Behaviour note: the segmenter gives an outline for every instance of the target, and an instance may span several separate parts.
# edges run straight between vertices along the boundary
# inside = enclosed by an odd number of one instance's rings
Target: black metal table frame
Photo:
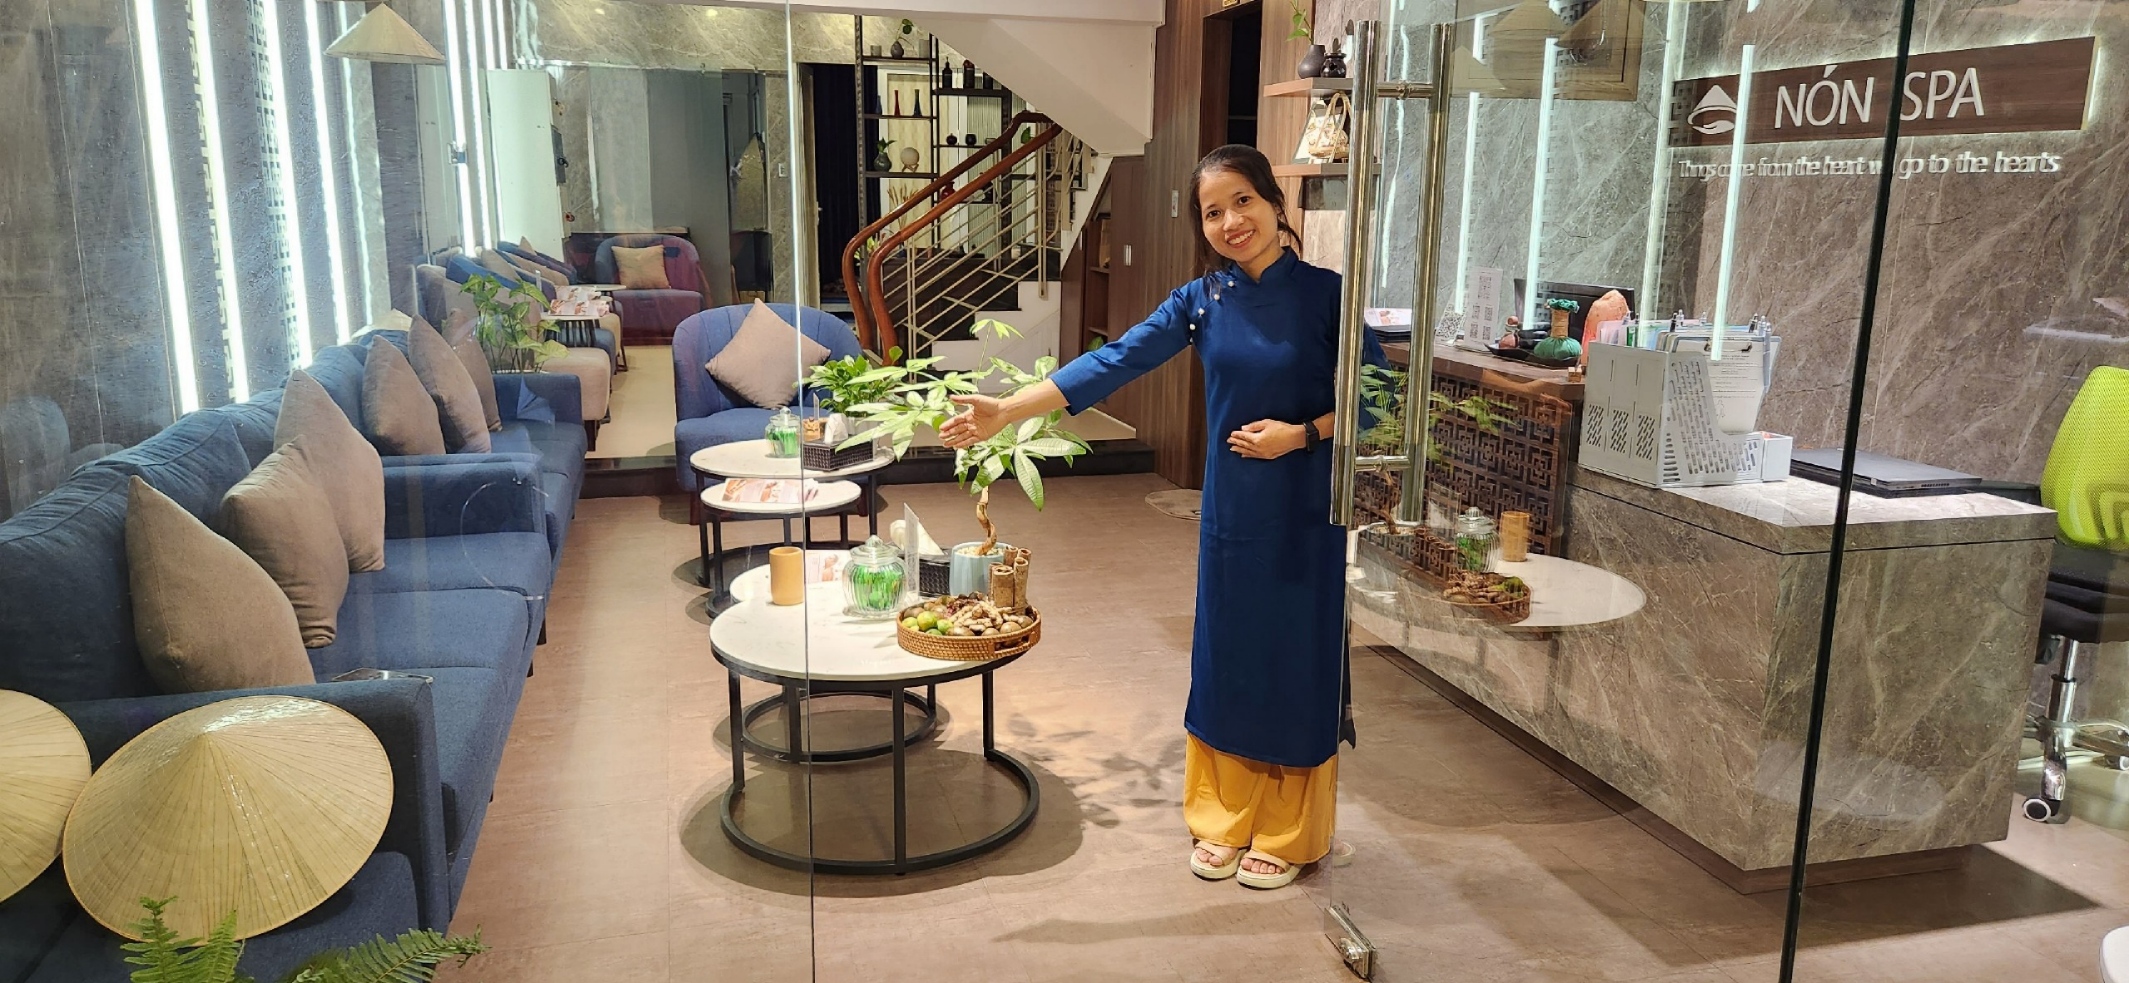
[[[815,480],[848,481],[861,487],[859,498],[847,505],[821,511],[789,514],[766,514],[723,509],[702,500],[702,492],[711,484],[733,479],[690,465],[700,486],[693,496],[702,521],[697,524],[701,566],[697,585],[714,591],[712,614],[730,604],[729,585],[732,578],[726,576],[726,560],[733,555],[746,557],[741,573],[760,565],[769,550],[781,545],[823,546],[848,550],[860,544],[851,539],[848,520],[854,511],[866,515],[869,535],[878,535],[878,469],[842,477]],[[765,521],[780,520],[783,524],[783,542],[725,549],[722,537],[722,524],[727,521]],[[840,540],[823,543],[811,539],[811,519],[829,515],[838,518]],[[792,521],[805,520],[803,542],[793,540]]]
[[[749,855],[787,869],[857,875],[902,874],[946,866],[994,850],[1029,827],[1039,806],[1039,788],[1033,772],[1023,763],[995,746],[994,671],[1018,659],[1018,655],[969,664],[926,676],[884,681],[819,682],[782,675],[739,664],[713,644],[713,654],[727,670],[730,719],[734,732],[732,745],[733,781],[721,799],[721,824],[727,838]],[[733,810],[745,790],[745,748],[762,746],[746,737],[743,730],[754,711],[741,709],[741,676],[778,685],[784,692],[755,706],[781,700],[787,709],[787,739],[795,749],[802,739],[796,708],[810,695],[884,694],[891,702],[892,736],[885,749],[892,757],[894,858],[869,860],[806,857],[768,846],[741,829]],[[913,857],[908,854],[906,749],[915,739],[906,732],[903,703],[915,699],[907,690],[919,685],[926,687],[926,725],[919,730],[927,733],[936,720],[936,685],[981,675],[983,690],[983,744],[985,760],[997,765],[1022,788],[1027,798],[1020,813],[1003,827],[967,844]],[[878,745],[864,748],[824,751],[801,749],[797,760],[819,762],[878,757]],[[791,754],[771,748],[768,753],[782,760],[792,760]],[[855,757],[826,757],[841,754]]]

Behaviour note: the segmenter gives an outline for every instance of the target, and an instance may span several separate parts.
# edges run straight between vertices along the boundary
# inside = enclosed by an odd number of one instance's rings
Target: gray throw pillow
[[[348,566],[328,496],[309,458],[307,438],[297,438],[272,453],[223,496],[217,523],[224,535],[268,573],[292,604],[306,648],[318,648],[331,644],[336,636],[338,611],[345,597],[349,581]]]
[[[475,258],[480,265],[501,277],[503,283],[507,285],[518,282],[531,282],[517,271],[500,251],[491,249],[482,249]]]
[[[382,464],[377,451],[354,426],[323,386],[301,369],[292,372],[285,387],[274,436],[274,447],[280,448],[299,438],[304,440],[313,474],[326,493],[351,573],[384,570],[385,512]]]
[[[450,452],[488,453],[491,449],[486,408],[478,388],[457,352],[428,322],[416,316],[409,331],[409,362],[424,388],[432,397],[439,416],[446,450]]]
[[[762,408],[788,407],[805,374],[828,359],[828,349],[800,333],[761,301],[757,300],[730,342],[704,367],[716,380]]]
[[[362,396],[362,410],[368,430],[366,436],[382,455],[439,455],[447,452],[436,403],[424,387],[405,355],[387,337],[377,336],[372,339],[365,362]]]
[[[292,605],[269,574],[237,546],[222,538],[183,508],[136,476],[132,478],[125,528],[126,551],[135,636],[148,675],[166,692],[176,693],[309,684],[316,682]]]

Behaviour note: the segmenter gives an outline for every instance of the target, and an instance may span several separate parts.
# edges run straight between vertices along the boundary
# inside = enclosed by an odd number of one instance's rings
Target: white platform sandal
[[[1226,879],[1236,875],[1240,867],[1244,851],[1240,848],[1228,847],[1198,839],[1194,842],[1189,864],[1194,874],[1202,879],[1214,881]],[[1215,866],[1203,863],[1196,854],[1199,849],[1215,852],[1222,850],[1233,850],[1225,864]]]
[[[1245,859],[1252,859],[1279,866],[1278,872],[1271,874],[1260,874],[1244,869],[1238,870],[1237,878],[1244,886],[1264,890],[1282,888],[1293,882],[1298,875],[1301,865],[1291,864],[1270,855],[1251,850],[1241,856]]]

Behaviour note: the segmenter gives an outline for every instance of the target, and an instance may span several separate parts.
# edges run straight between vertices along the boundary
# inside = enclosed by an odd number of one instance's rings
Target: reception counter
[[[1692,489],[1651,489],[1575,467],[1570,475],[1568,558],[1589,573],[1565,588],[1622,593],[1610,580],[1629,582],[1641,597],[1629,614],[1540,629],[1493,626],[1450,618],[1429,591],[1362,549],[1355,570],[1355,623],[1396,645],[1432,675],[1548,751],[1632,802],[1626,814],[1741,891],[1775,890],[1787,883],[1837,490],[1806,480]],[[2047,510],[1984,494],[1885,499],[1858,494],[1852,507],[1833,651],[1811,856],[1813,880],[1831,882],[1963,863],[1966,846],[2004,838],[2013,806],[2012,784],[2055,521]]]

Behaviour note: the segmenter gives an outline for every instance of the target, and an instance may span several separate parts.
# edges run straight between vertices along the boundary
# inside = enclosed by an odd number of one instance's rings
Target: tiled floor
[[[1158,478],[1129,476],[1056,481],[1046,514],[1009,495],[993,509],[1006,538],[1034,549],[1047,638],[1035,653],[998,673],[999,741],[1039,775],[1043,807],[1031,829],[1001,850],[958,867],[900,878],[802,877],[740,855],[720,831],[717,804],[730,776],[724,675],[712,663],[684,507],[645,498],[583,501],[550,611],[550,638],[528,683],[455,927],[480,930],[497,949],[447,978],[515,983],[713,981],[1197,981],[1299,983],[1350,979],[1322,937],[1322,901],[1347,902],[1383,951],[1378,981],[1759,983],[1775,979],[1783,899],[1737,896],[1375,655],[1354,665],[1361,744],[1342,759],[1341,835],[1358,850],[1351,865],[1310,873],[1296,889],[1264,893],[1194,879],[1185,868],[1179,792],[1196,527],[1144,505]],[[2045,828],[2016,820],[2010,837],[1965,870],[1812,891],[1800,981],[2096,982],[2095,947],[2104,930],[2129,922],[2129,837],[2085,822]],[[911,757],[912,836],[918,848],[994,828],[1019,802],[1006,779],[980,763],[980,689],[973,680],[944,687],[944,732]],[[811,776],[815,849],[836,856],[879,855],[888,832],[884,763],[818,767]],[[743,821],[766,838],[801,845],[806,785],[783,766],[751,762]],[[914,502],[944,542],[976,531],[968,499],[952,486],[889,487],[890,502]],[[812,720],[818,744],[884,721],[871,703],[826,700]]]

